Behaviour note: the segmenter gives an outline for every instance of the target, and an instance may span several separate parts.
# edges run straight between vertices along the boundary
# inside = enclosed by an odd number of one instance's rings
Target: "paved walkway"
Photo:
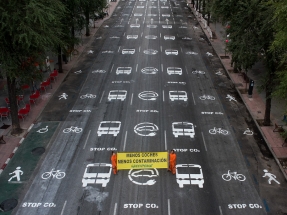
[[[90,45],[93,40],[94,35],[105,20],[109,19],[116,7],[119,2],[110,2],[109,12],[109,16],[107,16],[102,20],[96,20],[95,25],[90,26],[90,37],[82,36],[80,45],[76,47],[80,54],[71,56],[71,57],[66,65],[64,62],[63,67],[64,73],[60,73],[55,82],[52,82],[52,88],[47,89],[47,92],[41,93],[40,97],[35,105],[31,105],[31,110],[28,116],[23,120],[25,121],[20,120],[20,124],[24,131],[21,135],[17,136],[11,136],[11,126],[5,129],[0,128],[0,138],[3,135],[6,144],[0,144],[0,175],[18,148],[19,145],[21,144],[36,120],[37,120],[45,106],[49,102],[50,98],[56,91],[63,81],[69,72],[77,63],[81,55],[86,48],[90,46]],[[5,80],[0,79],[0,107],[6,107],[5,97],[8,97]],[[19,108],[23,108],[25,105],[29,103],[29,96],[31,93],[30,89],[24,91],[24,102],[19,104]],[[57,56],[49,56],[51,61],[51,72],[55,68],[57,68]],[[9,119],[3,119],[2,123],[0,120],[0,127],[1,127],[3,123],[7,125],[11,125],[11,118]],[[44,73],[44,77],[48,77],[49,72]]]
[[[227,73],[234,84],[238,93],[241,97],[268,146],[275,159],[281,170],[286,180],[287,180],[287,163],[282,165],[283,160],[287,160],[287,144],[283,147],[284,139],[281,137],[279,132],[273,132],[275,123],[279,125],[283,125],[283,129],[287,130],[286,122],[282,121],[284,113],[286,110],[286,102],[275,99],[272,100],[271,115],[272,126],[260,126],[258,122],[259,121],[264,119],[265,107],[265,91],[259,93],[256,86],[259,86],[260,80],[264,71],[264,67],[261,63],[257,63],[252,69],[248,71],[248,77],[255,81],[255,87],[253,89],[253,93],[251,98],[249,98],[245,90],[249,85],[245,81],[242,74],[233,72],[233,68],[231,65],[231,57],[230,53],[225,53],[225,45],[226,35],[224,27],[219,23],[211,23],[209,27],[210,27],[211,31],[215,33],[217,39],[211,39],[208,32],[200,18],[200,15],[197,14],[193,8],[192,10],[193,14],[195,15],[201,26],[201,27],[208,38],[214,50],[220,59]],[[229,59],[222,59],[221,56],[225,56],[229,56]]]

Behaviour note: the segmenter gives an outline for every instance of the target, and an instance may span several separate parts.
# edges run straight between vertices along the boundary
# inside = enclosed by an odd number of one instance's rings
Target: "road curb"
[[[287,174],[286,174],[284,169],[273,151],[264,133],[261,129],[260,125],[257,122],[254,116],[252,115],[251,111],[246,103],[239,90],[236,86],[235,88],[237,92],[244,104],[253,120],[267,145],[272,155],[280,169],[283,174],[285,178],[286,181],[287,179]],[[201,28],[205,35],[207,36],[208,40],[212,46],[213,49],[220,61],[232,83],[235,84],[235,83],[229,73],[227,68],[226,68],[219,55],[216,51],[212,43],[213,42],[210,38],[209,36],[204,29],[201,22],[200,21],[196,15],[194,10],[192,7],[191,10],[196,19],[200,25]]]
[[[30,131],[33,128],[34,124],[35,123],[32,123],[25,134],[24,135],[19,142],[10,155],[0,169],[0,176],[1,174],[4,170],[8,164],[9,162],[12,158],[20,146],[23,142]]]

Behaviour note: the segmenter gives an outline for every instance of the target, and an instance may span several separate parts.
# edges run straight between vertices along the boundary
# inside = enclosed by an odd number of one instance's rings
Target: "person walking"
[[[117,157],[116,153],[112,151],[111,160],[113,171],[113,172],[116,176],[117,172]]]
[[[170,171],[173,173],[171,174],[176,174],[176,155],[173,149],[172,149],[169,155],[169,167],[168,171]]]

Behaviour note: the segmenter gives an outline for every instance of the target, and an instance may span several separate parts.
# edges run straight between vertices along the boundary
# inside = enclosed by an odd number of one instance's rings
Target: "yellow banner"
[[[168,166],[168,152],[129,152],[125,153],[117,153],[117,169],[121,170],[122,169],[139,169],[160,168],[167,168]]]

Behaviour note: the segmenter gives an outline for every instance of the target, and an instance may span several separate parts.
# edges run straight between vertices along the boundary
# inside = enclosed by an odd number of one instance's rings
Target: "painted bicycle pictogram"
[[[84,94],[86,95],[81,95],[80,97],[81,99],[90,98],[96,98],[96,95],[90,94]]]
[[[54,170],[54,168],[49,172],[44,172],[41,177],[43,178],[41,179],[49,179],[50,177],[58,179],[60,179],[64,178],[66,174],[64,173],[66,172],[62,172],[59,170]]]
[[[192,74],[205,74],[205,72],[204,71],[194,70],[193,69]]]
[[[211,134],[214,134],[219,133],[220,134],[227,135],[230,133],[228,131],[221,128],[218,128],[214,127],[214,128],[209,130],[210,135]]]
[[[215,100],[215,97],[208,95],[205,95],[198,97],[202,100]]]
[[[248,127],[244,132],[243,134],[249,135],[253,135],[253,131],[251,131]]]
[[[232,178],[239,181],[245,181],[246,179],[246,178],[243,174],[239,174],[236,172],[230,172],[230,170],[227,171],[229,172],[222,175],[222,179],[226,181],[230,181]]]
[[[76,127],[72,126],[70,128],[66,128],[62,131],[65,133],[68,133],[73,132],[74,133],[78,133],[82,132],[83,129],[81,128]]]

